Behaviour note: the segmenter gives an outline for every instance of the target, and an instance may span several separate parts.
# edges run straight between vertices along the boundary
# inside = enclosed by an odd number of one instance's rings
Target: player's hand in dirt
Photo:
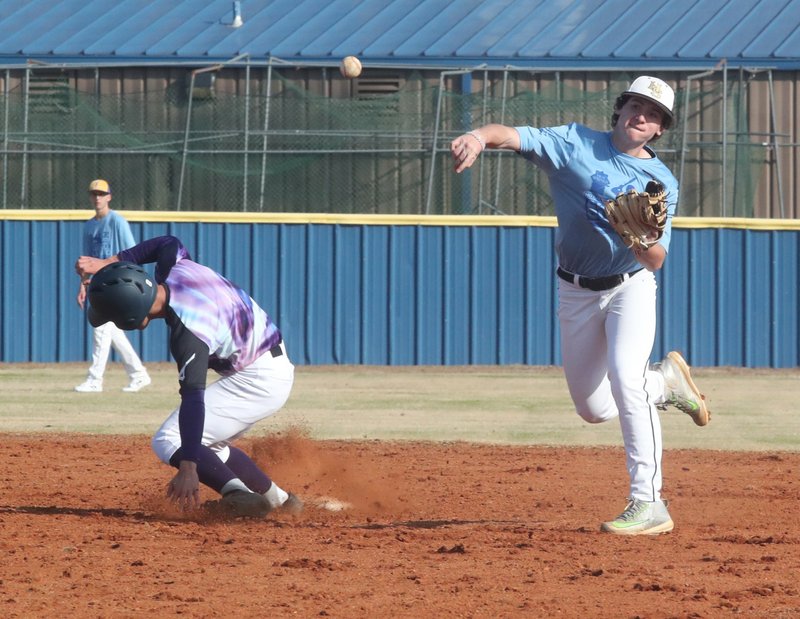
[[[167,489],[167,496],[178,505],[181,509],[192,509],[200,506],[199,489],[199,478],[197,472],[197,466],[194,462],[182,460],[179,466],[179,471],[169,483]]]

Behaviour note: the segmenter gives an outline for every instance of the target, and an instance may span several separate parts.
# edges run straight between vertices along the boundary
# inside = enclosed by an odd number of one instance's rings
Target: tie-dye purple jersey
[[[229,375],[247,366],[280,341],[281,337],[279,331],[266,314],[248,294],[209,268],[187,259],[178,261],[171,270],[165,282],[169,289],[169,305],[187,329],[208,345],[210,354],[208,367],[223,375]]]
[[[155,280],[166,285],[169,291],[168,305],[186,329],[208,346],[209,355],[208,367],[223,375],[230,375],[249,365],[265,352],[281,342],[281,333],[266,313],[246,292],[211,269],[193,261],[186,249],[176,237],[165,236],[148,240],[118,254],[119,259],[132,261],[140,264],[156,262]]]

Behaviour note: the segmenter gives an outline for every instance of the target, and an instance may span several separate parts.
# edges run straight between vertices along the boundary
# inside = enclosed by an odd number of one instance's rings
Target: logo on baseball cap
[[[111,189],[109,183],[102,179],[96,179],[91,182],[89,186],[89,192],[99,192],[109,194],[111,193]]]
[[[659,106],[672,121],[673,117],[674,91],[667,83],[660,79],[649,76],[640,76],[633,81],[628,89],[622,95],[634,95],[639,96],[654,102]]]

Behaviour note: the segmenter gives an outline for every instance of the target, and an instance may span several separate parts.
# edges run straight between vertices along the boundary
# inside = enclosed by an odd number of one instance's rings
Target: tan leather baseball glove
[[[666,194],[663,184],[654,180],[647,183],[645,192],[638,192],[634,190],[619,194],[615,199],[606,201],[605,206],[606,215],[613,228],[620,236],[627,247],[645,251],[658,242],[663,235],[667,219],[667,209]]]

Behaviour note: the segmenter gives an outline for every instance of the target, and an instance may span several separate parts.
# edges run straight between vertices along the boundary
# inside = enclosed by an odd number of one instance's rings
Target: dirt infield
[[[795,617],[800,615],[800,453],[743,453],[680,450],[665,451],[665,495],[670,501],[676,531],[659,537],[619,538],[598,532],[598,523],[623,509],[626,487],[622,450],[614,448],[562,448],[368,441],[313,441],[294,433],[241,441],[283,486],[300,494],[310,504],[301,516],[271,515],[265,520],[212,521],[175,512],[161,497],[172,470],[156,461],[145,436],[4,435],[0,530],[3,558],[0,574],[0,612],[6,617],[286,617],[726,617]],[[333,512],[311,505],[322,496],[352,503],[349,510]]]

